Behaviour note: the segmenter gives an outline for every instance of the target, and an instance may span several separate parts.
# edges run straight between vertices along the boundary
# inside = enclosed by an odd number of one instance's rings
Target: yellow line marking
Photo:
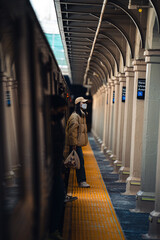
[[[87,180],[91,187],[89,188],[79,188],[77,184],[76,175],[75,170],[71,170],[69,180],[68,193],[78,197],[78,200],[66,204],[64,220],[63,235],[64,239],[67,240],[114,240],[125,239],[125,238],[118,220],[112,204],[111,200],[107,191],[103,180],[97,163],[90,145],[83,148],[84,157]]]

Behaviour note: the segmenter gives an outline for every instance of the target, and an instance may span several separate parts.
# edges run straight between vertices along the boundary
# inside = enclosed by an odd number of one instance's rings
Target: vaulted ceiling
[[[94,81],[94,85],[97,87],[107,82],[109,77],[113,74],[116,68],[119,72],[119,66],[120,58],[125,66],[126,56],[126,46],[129,46],[131,58],[134,58],[135,36],[137,29],[139,33],[141,41],[141,48],[145,48],[145,40],[147,16],[148,8],[154,7],[157,15],[158,23],[160,22],[160,1],[156,0],[148,1],[150,0],[54,0],[56,8],[60,30],[71,71],[72,80],[74,84],[78,84],[89,85],[91,80]],[[142,11],[138,10],[142,7]]]

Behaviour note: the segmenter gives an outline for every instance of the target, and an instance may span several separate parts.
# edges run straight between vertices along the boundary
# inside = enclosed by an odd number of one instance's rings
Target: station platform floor
[[[77,184],[75,170],[71,170],[70,172],[68,188],[68,194],[78,197],[78,200],[66,203],[64,216],[63,233],[64,240],[117,240],[121,239],[132,240],[142,240],[144,235],[148,232],[149,220],[148,222],[149,213],[136,213],[129,210],[135,208],[136,197],[122,194],[125,190],[125,183],[121,183],[117,182],[118,178],[118,174],[113,174],[113,168],[110,164],[105,155],[100,151],[100,147],[91,134],[89,134],[89,144],[85,147],[83,147],[83,151],[85,162],[85,166],[87,181],[90,185],[90,188],[79,188]]]

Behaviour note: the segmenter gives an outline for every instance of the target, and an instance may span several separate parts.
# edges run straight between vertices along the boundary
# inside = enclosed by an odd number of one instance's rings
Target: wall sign
[[[122,102],[125,102],[126,96],[126,87],[124,85],[122,88]]]
[[[144,100],[145,98],[145,91],[146,79],[142,79],[140,78],[138,79],[137,94],[137,99],[141,99]]]
[[[115,102],[115,91],[113,91],[113,105]]]
[[[6,91],[6,102],[8,107],[12,106],[11,105],[10,92],[11,91]]]

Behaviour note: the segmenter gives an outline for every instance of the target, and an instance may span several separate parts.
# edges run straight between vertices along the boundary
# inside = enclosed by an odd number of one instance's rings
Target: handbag
[[[64,166],[67,168],[81,169],[80,168],[80,160],[78,155],[76,151],[74,150],[72,150],[72,151],[65,160],[64,162]]]

